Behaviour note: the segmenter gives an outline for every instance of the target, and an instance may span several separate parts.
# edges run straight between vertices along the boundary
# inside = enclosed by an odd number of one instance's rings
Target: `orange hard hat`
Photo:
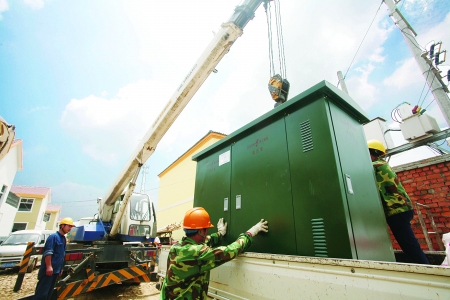
[[[215,227],[211,224],[210,220],[210,216],[209,215],[204,208],[200,207],[194,207],[186,212],[185,215],[183,224],[183,228],[186,229],[199,229],[210,228]]]

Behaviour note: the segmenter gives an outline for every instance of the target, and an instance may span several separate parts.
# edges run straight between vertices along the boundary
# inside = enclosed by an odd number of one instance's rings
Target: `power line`
[[[369,26],[369,27],[366,32],[355,54],[345,74],[344,75],[344,79],[345,79],[348,72],[361,47],[361,46],[371,27],[384,1],[382,0],[379,7],[378,8],[372,21]]]

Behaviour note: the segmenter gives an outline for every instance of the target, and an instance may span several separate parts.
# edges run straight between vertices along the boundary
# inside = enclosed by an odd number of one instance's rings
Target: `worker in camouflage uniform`
[[[408,260],[412,263],[425,264],[430,264],[415,236],[410,223],[414,215],[414,211],[412,203],[409,197],[398,178],[396,174],[385,160],[381,158],[387,152],[384,146],[379,140],[369,140],[368,146],[375,173],[377,184],[380,194],[387,222],[393,234]]]
[[[213,247],[220,244],[222,238],[226,233],[227,223],[224,223],[223,218],[219,219],[217,226],[218,232],[208,235],[208,229],[214,227],[211,223],[209,215],[202,207],[197,207],[187,211],[185,215],[183,227],[186,234],[182,241],[172,246],[168,255],[166,276],[163,282],[160,295],[160,299],[187,299],[191,300],[206,299],[208,290],[210,270],[215,268],[235,258],[250,246],[252,241],[252,237],[256,236],[261,231],[268,232],[268,222],[263,219],[245,233],[239,235],[236,241],[227,246]]]

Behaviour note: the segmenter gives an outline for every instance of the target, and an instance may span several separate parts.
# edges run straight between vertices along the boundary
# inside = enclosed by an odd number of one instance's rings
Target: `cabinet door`
[[[293,217],[291,187],[284,119],[278,119],[265,126],[260,124],[249,134],[232,145],[231,218],[232,229],[230,237],[236,238],[240,233],[244,232],[263,218],[269,221],[269,232],[260,234],[254,238],[254,242],[248,251],[255,252],[289,254],[296,254],[295,231]]]
[[[292,186],[292,190],[298,255],[343,258],[355,258],[355,254],[350,219],[348,213],[339,163],[339,158],[335,146],[334,137],[332,133],[332,123],[326,98],[321,98],[286,116],[287,145],[288,143]]]
[[[231,165],[230,160],[231,148],[228,146],[211,154],[197,162],[197,167],[194,198],[194,207],[204,207],[209,214],[212,222],[215,227],[210,229],[210,233],[217,232],[216,226],[219,218],[224,218],[226,222],[230,220],[230,185]],[[232,225],[229,221],[228,229],[229,231]],[[228,244],[228,239],[224,239],[224,244]],[[228,234],[224,237],[228,238]]]
[[[347,203],[351,219],[354,240],[358,259],[368,260],[395,261],[384,213],[378,191],[364,133],[362,126],[333,103],[329,104],[333,125],[333,132],[335,137],[345,186]]]

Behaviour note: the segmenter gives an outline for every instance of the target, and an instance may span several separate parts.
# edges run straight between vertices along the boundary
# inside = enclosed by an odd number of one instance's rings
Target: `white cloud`
[[[82,99],[72,99],[65,108],[61,118],[61,123],[68,133],[81,142],[84,152],[93,158],[107,165],[113,165],[118,162],[119,157],[130,153],[138,143],[162,109],[168,99],[167,88],[162,84],[147,80],[142,80],[138,82],[130,84],[121,89],[114,98],[108,99],[92,95]]]
[[[392,75],[388,77],[383,80],[383,84],[390,87],[394,87],[400,90],[408,87],[409,86],[413,86],[417,85],[424,84],[424,79],[416,62],[414,58],[408,58],[400,63],[400,66],[394,71]]]
[[[442,42],[442,50],[446,49],[449,50],[450,46],[450,30],[447,29],[450,28],[450,13],[448,13],[442,22],[430,28],[426,31],[417,36],[417,38],[422,47],[431,42],[435,42],[436,43],[440,41]],[[447,63],[448,65],[448,60]]]
[[[264,11],[261,7],[245,29],[243,34],[218,66],[219,73],[211,75],[162,140],[157,150],[167,154],[174,153],[180,154],[186,150],[209,130],[219,131],[228,134],[273,108],[273,103],[266,87],[270,76],[269,71],[267,30]],[[333,83],[337,83],[336,72],[347,68],[367,29],[379,4],[369,5],[352,1],[334,2],[329,0],[325,6],[313,1],[305,3],[286,1],[281,4],[288,79],[291,83],[291,97],[325,79]],[[236,3],[221,2],[211,5],[208,1],[196,3],[195,7],[185,2],[167,3],[136,1],[126,3],[124,10],[133,25],[136,35],[140,37],[141,60],[149,63],[155,73],[155,80],[144,84],[153,85],[152,91],[147,91],[147,97],[153,100],[155,91],[164,92],[156,104],[165,104],[212,38],[219,25],[230,17]],[[130,85],[109,100],[103,92],[101,97],[90,96],[80,100],[74,99],[68,104],[61,120],[67,131],[81,141],[84,152],[106,164],[116,163],[120,155],[131,152],[157,115],[147,116],[147,124],[133,108],[140,111],[138,102],[126,102],[128,98],[135,100],[137,88]],[[391,28],[377,26],[375,21],[359,52],[357,59],[363,59],[378,64],[384,60],[382,44],[386,39]],[[360,67],[350,81],[355,81],[355,87],[350,94],[362,102],[363,109],[371,106],[376,100],[376,89],[368,80],[373,64]],[[156,81],[167,83],[166,89],[156,85]],[[319,14],[310,13],[325,8],[326,12]],[[377,20],[384,16],[380,13]]]
[[[43,8],[45,4],[45,0],[23,0],[25,4],[32,8],[32,9],[36,9],[35,10]]]
[[[346,81],[348,88],[353,99],[365,110],[369,109],[373,105],[377,102],[377,89],[374,85],[370,83],[368,79],[375,67],[371,64],[367,64],[369,65],[362,66],[356,69],[361,75],[357,76],[350,77],[350,79]]]
[[[423,86],[425,83],[425,79],[420,70],[415,59],[411,57],[401,62],[398,67],[391,76],[387,77],[383,82],[386,86],[394,87],[400,90],[412,86]],[[443,21],[425,32],[418,35],[417,38],[418,42],[425,48],[425,45],[430,43],[430,41],[442,41],[444,46],[442,49],[446,49],[446,46],[450,46],[450,33],[448,29],[450,26],[450,14],[448,14]]]
[[[1,15],[3,12],[8,10],[9,8],[9,6],[7,0],[0,0],[0,20],[2,20],[2,15]]]

